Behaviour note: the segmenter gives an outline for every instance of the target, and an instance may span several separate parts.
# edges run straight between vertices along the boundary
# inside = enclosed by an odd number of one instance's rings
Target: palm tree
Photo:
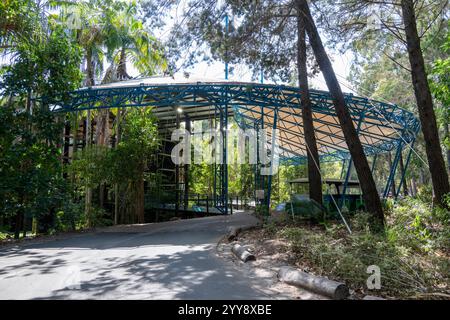
[[[84,59],[86,79],[85,86],[92,86],[96,84],[95,78],[102,76],[101,83],[108,83],[116,81],[126,80],[131,78],[127,71],[127,63],[131,63],[143,76],[153,75],[166,69],[167,65],[160,44],[153,35],[145,29],[141,21],[137,19],[137,7],[135,2],[126,3],[122,1],[112,0],[101,1],[97,0],[91,0],[87,2],[72,3],[65,6],[71,10],[62,10],[62,19],[66,21],[75,15],[81,28],[75,30],[75,37],[84,51]],[[106,109],[95,112],[96,124],[95,140],[97,145],[106,145],[109,139],[109,124],[110,111]],[[103,187],[100,187],[100,204],[103,203]],[[91,197],[91,191],[87,189],[87,197]],[[104,70],[105,61],[110,65]]]
[[[131,63],[141,74],[141,76],[150,76],[164,71],[167,67],[162,48],[156,38],[149,32],[145,28],[141,21],[136,18],[137,14],[137,5],[132,1],[131,3],[122,3],[121,9],[116,11],[109,10],[105,16],[105,27],[108,37],[105,43],[107,50],[107,57],[111,64],[111,70],[115,71],[116,80],[126,80],[131,78],[127,72],[127,62]]]

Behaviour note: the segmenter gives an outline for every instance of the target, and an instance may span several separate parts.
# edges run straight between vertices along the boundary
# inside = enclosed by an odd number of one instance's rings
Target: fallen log
[[[245,231],[251,230],[256,228],[259,226],[257,225],[247,225],[249,226],[235,227],[230,227],[228,233],[228,237],[227,235],[228,242],[231,242],[237,240],[239,234]]]
[[[241,228],[235,227],[231,227],[228,234],[228,242],[231,242],[237,239],[238,234],[241,232]]]
[[[331,298],[337,300],[341,300],[347,298],[349,295],[349,289],[345,284],[334,281],[321,277],[314,276],[304,272],[295,269],[290,267],[283,267],[278,271],[278,276],[279,280],[288,284],[304,288]]]
[[[362,299],[365,300],[385,300],[384,298],[373,296],[367,295]]]
[[[232,248],[232,252],[242,261],[245,263],[249,261],[255,261],[256,259],[257,258],[246,249],[242,246],[238,244],[235,244]]]

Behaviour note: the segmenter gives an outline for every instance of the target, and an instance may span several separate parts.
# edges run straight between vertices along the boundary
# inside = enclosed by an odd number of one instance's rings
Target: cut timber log
[[[231,242],[237,240],[238,235],[243,232],[246,231],[251,230],[258,227],[259,225],[257,224],[255,225],[251,225],[240,227],[230,227],[228,233],[228,237],[227,235],[228,242]]]
[[[368,295],[364,297],[363,300],[385,300],[384,298],[373,296]]]
[[[241,228],[235,227],[231,227],[228,234],[228,241],[231,242],[237,239],[238,234],[241,232]]]
[[[283,267],[278,271],[278,276],[279,280],[288,284],[304,288],[331,298],[337,300],[341,300],[347,298],[349,294],[349,289],[345,284],[334,281],[321,277],[317,277],[290,267]]]
[[[232,252],[242,261],[245,263],[249,261],[255,261],[256,259],[257,258],[242,246],[238,244],[235,244],[232,248]]]

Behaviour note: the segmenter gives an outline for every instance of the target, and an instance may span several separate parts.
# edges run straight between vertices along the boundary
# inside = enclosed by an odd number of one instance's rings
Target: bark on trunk
[[[122,48],[121,51],[119,59],[119,63],[117,69],[117,78],[120,80],[127,80],[131,78],[127,73],[126,64],[126,53],[125,48]]]
[[[411,184],[412,192],[414,197],[417,196],[418,191],[417,184],[415,177],[413,176],[411,180]]]
[[[440,144],[438,130],[435,113],[433,107],[432,97],[428,82],[423,55],[417,29],[415,12],[413,0],[402,0],[401,2],[403,19],[404,23],[411,70],[412,80],[419,112],[420,119],[425,140],[426,151],[429,164],[433,187],[437,202],[444,206],[443,197],[450,192],[450,186],[447,172]]]
[[[104,146],[108,144],[109,140],[109,109],[104,109],[98,111],[96,119],[96,144],[102,146]]]
[[[17,213],[16,217],[16,221],[15,230],[14,239],[19,239],[20,237],[20,230],[21,232],[24,216],[22,209],[21,211]]]
[[[320,204],[323,202],[322,187],[320,166],[320,162],[315,133],[312,114],[312,105],[310,97],[309,86],[307,72],[307,59],[306,34],[304,16],[299,13],[297,17],[298,37],[298,52],[297,56],[299,83],[301,98],[302,116],[305,140],[307,146],[309,189],[310,198],[316,201]]]
[[[86,85],[89,86],[93,86],[95,85],[94,74],[94,68],[92,58],[92,52],[90,49],[87,51],[86,58]]]
[[[345,102],[343,94],[329,58],[327,55],[309,8],[307,0],[297,0],[298,7],[305,18],[307,32],[318,63],[322,71],[328,87],[334,101],[335,110],[340,122],[348,148],[354,162],[360,183],[367,210],[371,213],[376,221],[381,224],[384,224],[384,216],[381,201],[366,157],[350,114]]]

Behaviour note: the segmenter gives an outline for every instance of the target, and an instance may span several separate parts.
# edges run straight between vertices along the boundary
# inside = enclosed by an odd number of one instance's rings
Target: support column
[[[85,203],[85,213],[87,220],[87,224],[88,228],[92,227],[91,206],[92,208],[92,190],[93,189],[88,186],[86,186]],[[91,137],[91,111],[87,109],[86,128],[86,147],[90,147],[92,142]]]
[[[348,185],[351,175],[351,171],[353,163],[353,159],[350,158],[349,161],[348,171],[347,171],[342,193],[341,197],[341,201],[340,208],[342,208],[345,203],[345,199]],[[361,128],[362,122],[364,121],[365,115],[366,110],[364,109],[365,110],[361,112],[360,117],[358,123],[357,129],[356,130],[358,135],[359,135]]]
[[[378,154],[375,154],[373,161],[371,170],[372,174],[373,174],[376,167],[377,160],[378,156]]]
[[[180,192],[179,179],[180,171],[179,169],[180,167],[177,163],[175,166],[175,199],[176,197],[175,206],[175,214],[177,217],[179,213],[180,197]],[[178,130],[180,127],[180,115],[176,107],[174,107],[174,111],[176,114],[176,129]]]
[[[384,192],[383,199],[386,199],[389,193],[389,189],[390,189],[392,185],[395,185],[395,178],[397,167],[399,162],[400,154],[402,151],[403,143],[401,140],[398,146],[396,154],[393,165],[392,165],[387,183],[386,187]]]
[[[410,163],[413,151],[413,150],[416,140],[414,139],[410,146],[410,150],[408,154],[406,163],[405,164],[401,179],[400,184],[398,188],[397,193],[395,196],[396,200],[398,198],[400,191],[404,183],[405,183],[406,173]]]
[[[277,130],[278,112],[278,109],[276,108],[274,112],[274,121],[272,131],[272,139],[271,160],[271,166],[270,173],[268,179],[268,185],[267,202],[268,212],[270,212],[271,197],[273,172],[274,159],[275,159],[274,151],[275,147],[276,139],[275,131]]]

